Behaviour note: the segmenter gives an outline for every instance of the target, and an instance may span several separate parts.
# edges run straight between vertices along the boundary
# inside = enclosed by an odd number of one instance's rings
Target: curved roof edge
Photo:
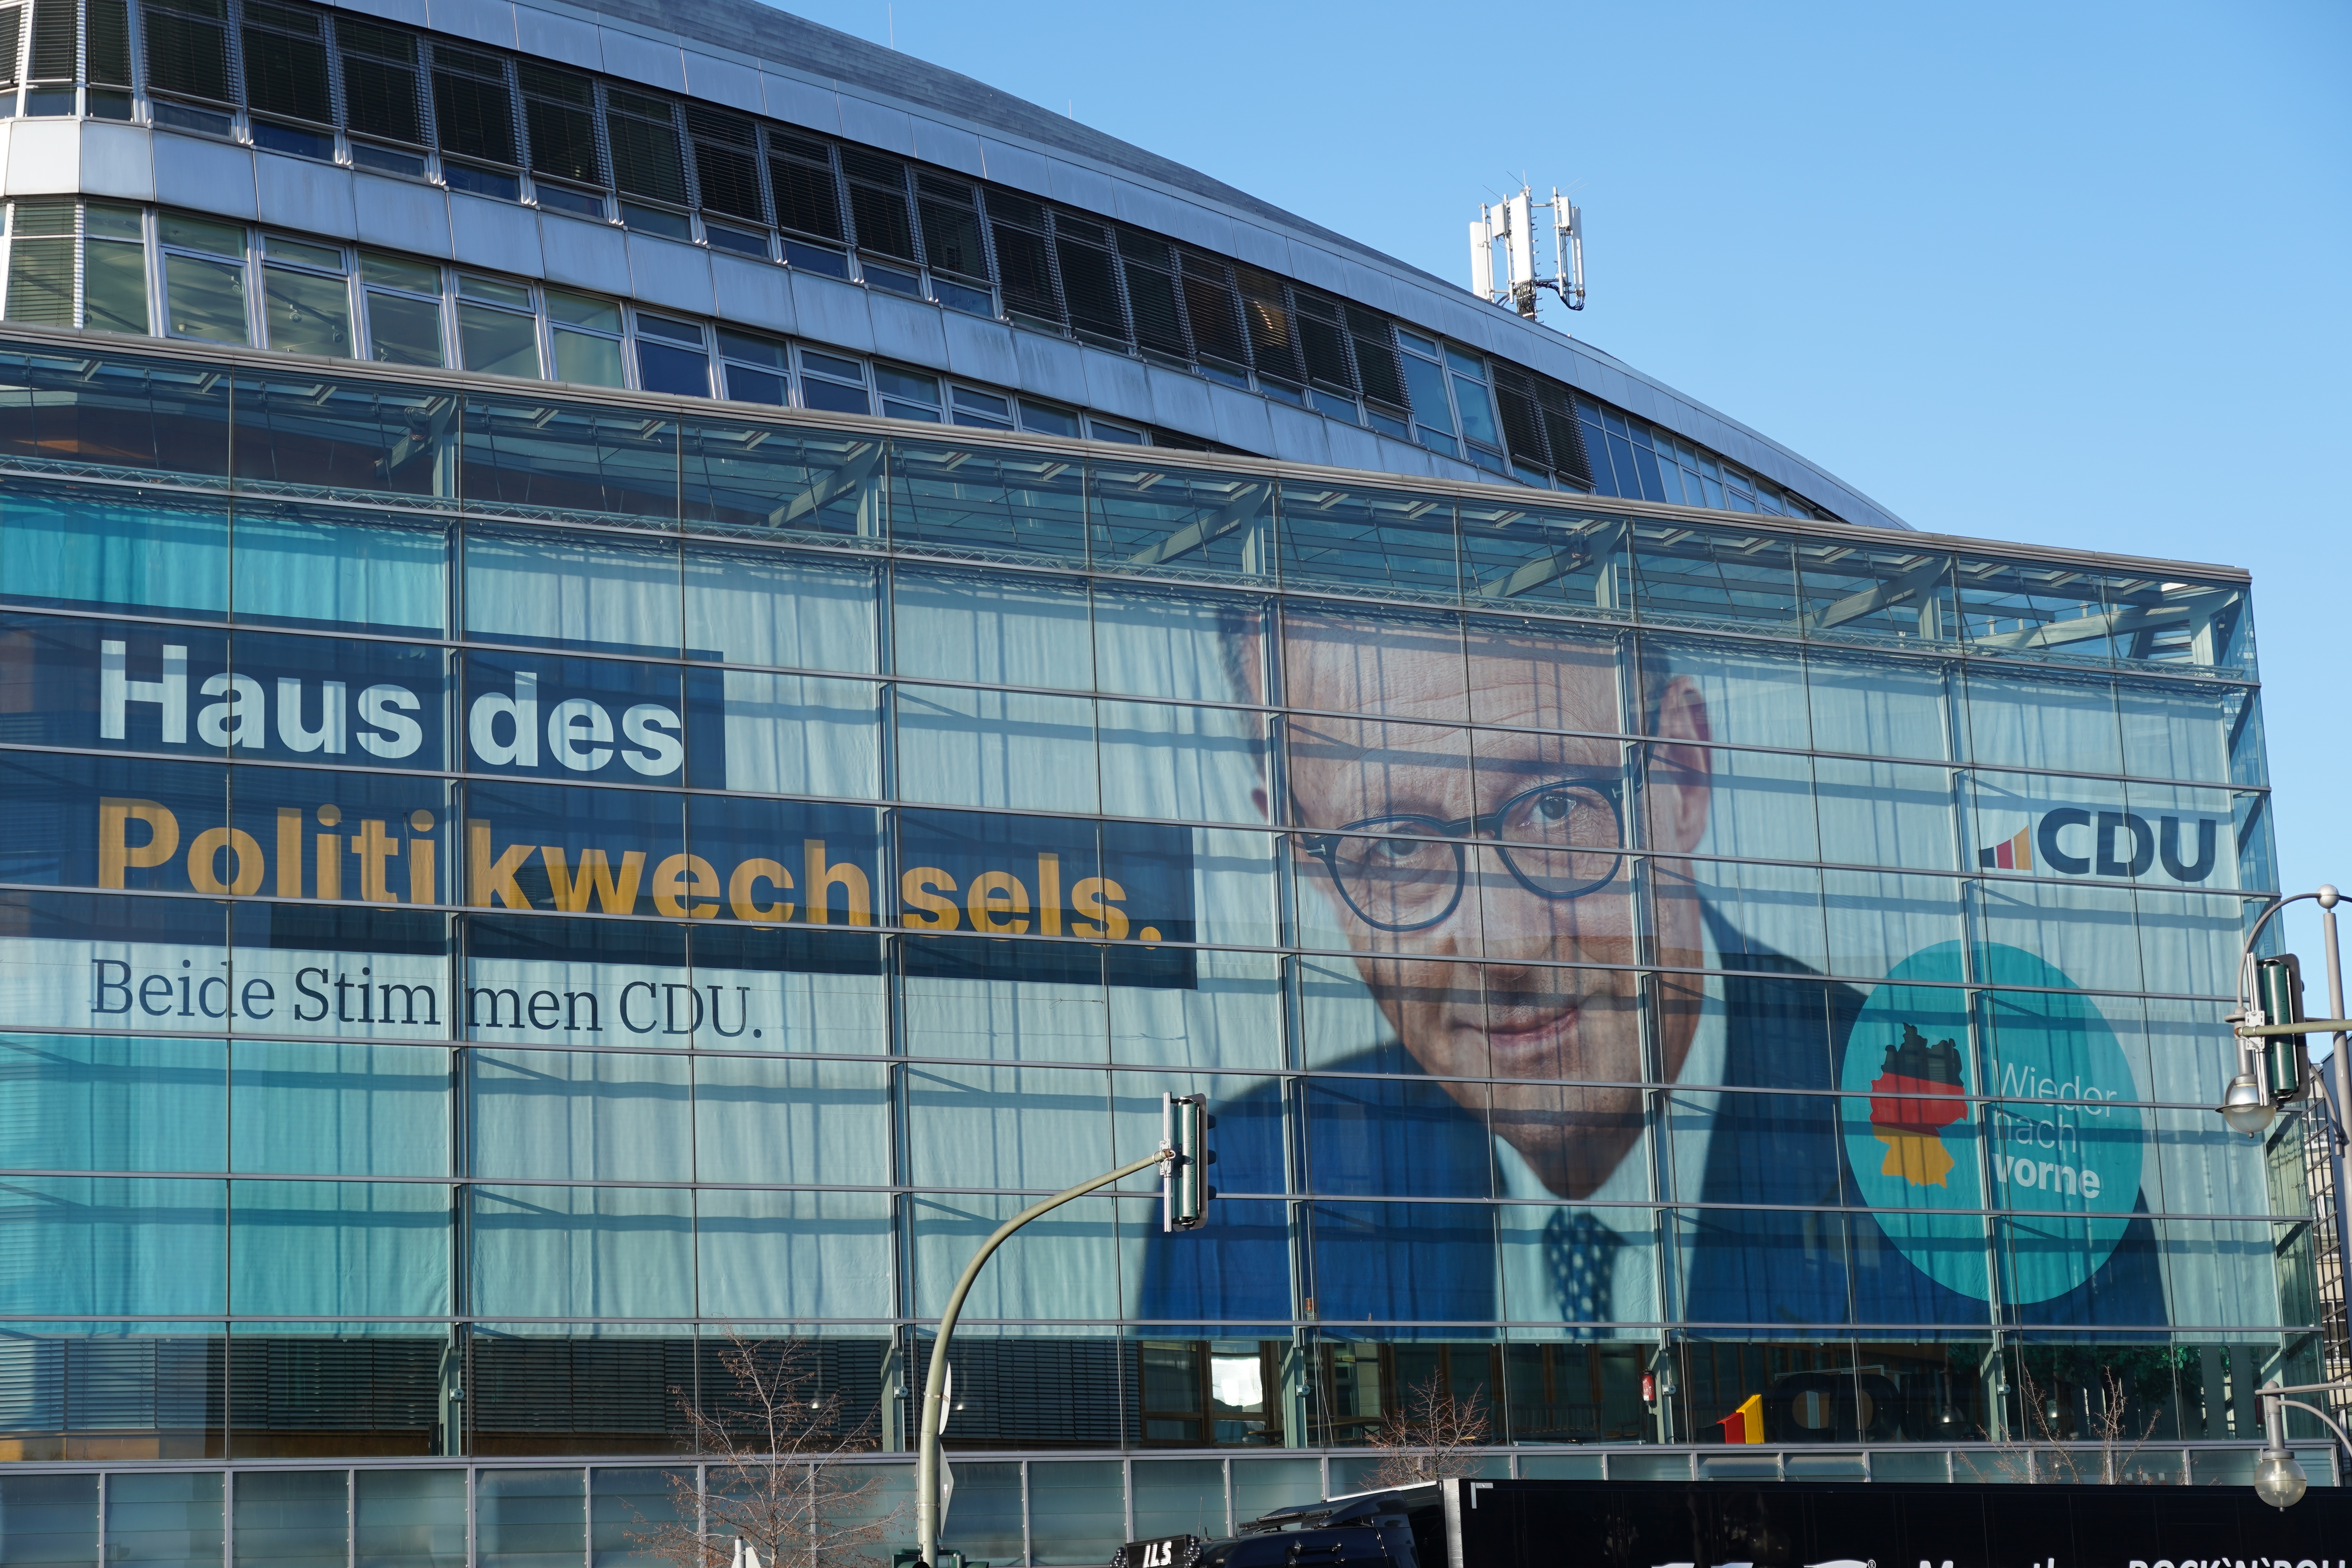
[[[1857,524],[1908,530],[1902,518],[1792,449],[1587,343],[1523,319],[1443,279],[1201,173],[961,74],[752,0],[602,0],[591,6],[553,0],[323,0],[329,5],[552,58],[867,142],[1218,250],[1376,308],[1553,377],[1705,445]]]

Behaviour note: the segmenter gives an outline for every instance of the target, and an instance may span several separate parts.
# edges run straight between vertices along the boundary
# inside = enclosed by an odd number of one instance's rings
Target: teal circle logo
[[[1849,1163],[1883,1233],[1907,1259],[1945,1288],[1982,1301],[1990,1298],[1986,1237],[1977,1209],[2030,1211],[2000,1220],[2001,1297],[2011,1306],[2050,1300],[2079,1287],[2114,1253],[2138,1200],[2146,1142],[2135,1078],[2113,1031],[2090,999],[2061,990],[1984,992],[1982,1084],[1971,1051],[1960,943],[1945,942],[1919,951],[1895,966],[1861,1007],[1843,1052],[1841,1115]],[[1979,983],[2023,987],[2072,987],[2067,976],[2028,952],[1990,942],[1976,949]],[[1972,1108],[1970,1095],[1999,1096]]]

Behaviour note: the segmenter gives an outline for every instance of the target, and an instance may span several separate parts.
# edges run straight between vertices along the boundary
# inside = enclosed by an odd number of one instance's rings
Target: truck
[[[1112,1568],[1261,1568],[1376,1564],[1406,1568],[2156,1568],[2266,1561],[2276,1568],[2352,1568],[2352,1489],[2316,1486],[2291,1510],[2272,1510],[2246,1486],[2032,1485],[1774,1481],[1608,1481],[1462,1479],[1334,1498],[1274,1510],[1222,1540],[1180,1535],[1129,1542],[1111,1557]]]

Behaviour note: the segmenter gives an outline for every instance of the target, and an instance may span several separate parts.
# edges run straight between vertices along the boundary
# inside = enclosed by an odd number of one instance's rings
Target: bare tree
[[[1482,1399],[1483,1384],[1466,1400],[1444,1394],[1438,1374],[1434,1373],[1411,1388],[1371,1435],[1371,1446],[1384,1452],[1381,1460],[1362,1481],[1367,1489],[1411,1486],[1475,1474],[1480,1462],[1474,1451],[1489,1443],[1492,1419]]]
[[[739,1539],[756,1551],[764,1568],[832,1568],[868,1559],[866,1549],[891,1538],[899,1529],[904,1508],[877,1515],[878,1475],[859,1482],[839,1458],[877,1447],[873,1419],[845,1432],[840,1394],[824,1390],[813,1347],[805,1340],[751,1342],[731,1330],[718,1357],[733,1387],[712,1403],[701,1403],[673,1387],[702,1469],[667,1472],[673,1520],[632,1535],[644,1549],[680,1568],[730,1568]]]
[[[2017,1368],[2021,1405],[2031,1431],[2023,1441],[2003,1445],[1994,1455],[1994,1465],[2013,1482],[2120,1484],[2155,1481],[2152,1476],[2130,1473],[2131,1463],[2151,1436],[2161,1416],[2160,1409],[2152,1411],[2134,1433],[2130,1412],[2132,1392],[2123,1373],[2115,1367],[2099,1367],[2101,1385],[2088,1405],[2088,1431],[2072,1447],[2051,1413],[2054,1386],[2044,1388],[2021,1359]],[[2096,1475],[2084,1473],[2094,1455],[2081,1451],[2084,1441],[2095,1444]]]

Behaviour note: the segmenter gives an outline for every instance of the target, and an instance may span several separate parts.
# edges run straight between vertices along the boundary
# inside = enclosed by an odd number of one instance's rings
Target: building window
[[[1191,358],[1191,342],[1187,336],[1174,278],[1172,247],[1157,237],[1124,227],[1117,235],[1128,300],[1134,317],[1136,342],[1147,357],[1184,363]]]
[[[1486,380],[1486,367],[1480,358],[1448,343],[1444,351],[1455,407],[1472,462],[1496,473],[1507,473],[1493,402]]]
[[[599,219],[605,217],[604,199],[598,189],[604,183],[594,115],[595,88],[591,78],[528,62],[518,62],[518,81],[521,89],[527,144],[535,195],[541,206]]]
[[[710,393],[708,351],[700,325],[639,310],[635,312],[636,331],[635,347],[640,387],[646,391],[707,398]]]
[[[559,382],[617,387],[625,384],[622,311],[617,302],[551,288],[542,289],[550,322],[554,376]]]
[[[438,367],[445,363],[441,302],[443,289],[442,274],[438,267],[394,257],[367,252],[360,258],[369,331],[370,357],[379,362]]]
[[[717,332],[725,382],[724,392],[729,400],[782,405],[789,405],[789,346],[780,340],[730,331],[721,326]]]
[[[908,192],[906,165],[900,160],[844,145],[839,150],[842,169],[847,176],[855,243],[861,253],[886,258],[913,265],[919,263]]]
[[[1124,352],[1129,341],[1111,247],[1110,232],[1101,225],[1056,212],[1054,216],[1055,254],[1073,332],[1083,340]]]
[[[335,152],[331,79],[322,17],[314,13],[265,0],[245,0],[240,34],[241,56],[253,143],[268,150],[331,162]]]
[[[1368,421],[1375,429],[1399,438],[1412,439],[1404,388],[1391,326],[1381,316],[1350,305],[1343,308]]]
[[[875,369],[875,384],[882,398],[881,412],[887,416],[936,424],[941,422],[939,381],[931,375],[877,365]]]
[[[1082,432],[1078,415],[1074,410],[1024,397],[1020,403],[1022,427],[1026,431],[1071,438],[1080,438]]]
[[[343,254],[338,249],[297,242],[273,235],[264,237],[263,313],[268,347],[285,352],[350,358],[352,342],[349,279]]]
[[[1013,319],[1056,333],[1063,330],[1064,316],[1054,272],[1044,206],[1027,197],[992,190],[986,195],[986,212],[1005,310]]]
[[[713,219],[735,219],[755,230],[764,229],[766,219],[759,174],[759,148],[756,124],[748,117],[690,102],[683,110],[693,150],[699,202],[705,216],[705,237],[712,246],[766,258],[769,246],[764,233],[731,228]]]
[[[242,345],[249,342],[245,283],[247,235],[243,227],[166,214],[159,220],[166,306],[167,335]]]
[[[75,203],[68,199],[19,199],[15,203],[10,232],[5,313],[6,320],[37,325],[74,326]]]
[[[443,177],[450,189],[511,201],[520,199],[520,180],[508,171],[519,166],[513,104],[501,57],[437,43],[433,49],[433,93],[436,138],[443,157]]]
[[[352,162],[357,167],[415,176],[425,174],[422,97],[416,39],[407,34],[364,20],[338,16],[334,26]],[[377,145],[360,138],[376,138],[408,150]]]
[[[771,130],[769,140],[771,192],[780,227],[838,244],[845,241],[838,182],[829,144]],[[846,276],[845,263],[839,275]]]
[[[683,240],[692,239],[692,226],[682,212],[663,210],[647,203],[683,208],[688,197],[675,107],[667,100],[610,87],[606,90],[606,127],[616,187],[621,194],[623,219],[631,228]]]
[[[462,366],[465,370],[536,379],[541,375],[536,320],[528,286],[464,273],[459,277],[457,311]]]
[[[800,352],[802,402],[808,408],[866,415],[872,411],[865,386],[864,368],[856,363],[803,348]]]
[[[93,204],[84,205],[83,325],[95,330],[143,334],[151,331],[148,285],[142,213],[139,208]]]
[[[951,421],[956,425],[1006,431],[1013,429],[1012,400],[1003,396],[960,385],[951,387]]]
[[[1142,431],[1089,416],[1087,423],[1090,436],[1095,439],[1139,446],[1147,444],[1147,437]]]
[[[227,46],[226,0],[147,0],[142,8],[149,90],[219,105],[233,104]],[[228,125],[225,116],[204,115],[184,127],[226,133]],[[157,123],[173,123],[165,114],[158,112]]]
[[[1449,456],[1458,457],[1460,450],[1445,384],[1445,376],[1435,342],[1400,329],[1395,334],[1402,353],[1401,363],[1418,436],[1423,444]]]

